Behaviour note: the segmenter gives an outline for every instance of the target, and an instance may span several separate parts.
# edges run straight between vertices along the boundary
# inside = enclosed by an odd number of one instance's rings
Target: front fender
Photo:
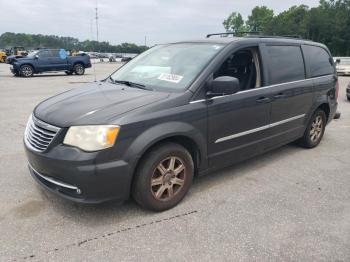
[[[132,143],[129,147],[126,153],[126,158],[132,165],[135,168],[138,161],[149,148],[158,142],[165,139],[177,136],[185,137],[192,140],[197,146],[199,151],[200,157],[202,160],[206,159],[207,153],[207,141],[202,132],[188,123],[175,121],[173,122],[162,123],[151,127],[146,130],[139,135]],[[205,163],[207,161],[201,161]]]
[[[14,69],[19,70],[21,66],[26,65],[30,65],[33,69],[35,73],[37,71],[35,65],[31,62],[26,61],[24,62],[20,62],[14,63],[12,64],[14,68]]]

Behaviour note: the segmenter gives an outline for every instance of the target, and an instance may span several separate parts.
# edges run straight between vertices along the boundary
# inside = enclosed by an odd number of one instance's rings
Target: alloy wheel
[[[159,163],[154,170],[151,180],[151,190],[153,195],[157,200],[164,201],[168,201],[172,199],[177,193],[181,191],[185,183],[186,175],[186,167],[183,160],[176,156],[171,156],[166,158],[159,162]]]
[[[84,69],[81,65],[77,65],[75,68],[76,73],[79,75],[83,74]]]
[[[321,116],[319,114],[314,120],[312,123],[310,130],[310,140],[314,143],[318,141],[322,135],[323,125],[323,121]]]
[[[33,72],[31,67],[29,66],[23,66],[21,70],[21,74],[26,77],[27,77],[31,76]]]

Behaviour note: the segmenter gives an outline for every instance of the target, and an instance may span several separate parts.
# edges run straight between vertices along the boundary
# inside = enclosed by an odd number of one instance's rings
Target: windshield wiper
[[[121,84],[126,85],[130,87],[137,88],[145,90],[153,90],[149,88],[144,85],[137,83],[129,81],[121,80],[115,80],[110,77],[110,79],[113,83],[117,84]]]

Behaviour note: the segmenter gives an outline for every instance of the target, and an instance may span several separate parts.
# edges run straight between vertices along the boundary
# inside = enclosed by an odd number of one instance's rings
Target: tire
[[[83,75],[85,73],[85,69],[83,65],[79,63],[75,65],[74,66],[73,70],[76,75]]]
[[[303,136],[300,140],[300,145],[306,148],[313,148],[317,146],[321,141],[323,137],[325,130],[327,119],[326,115],[324,111],[318,108],[311,118],[305,131]]]
[[[140,164],[136,171],[134,182],[132,190],[132,195],[136,202],[144,208],[155,211],[163,211],[171,208],[177,205],[184,197],[188,191],[192,183],[194,171],[194,166],[192,158],[189,152],[181,145],[173,143],[165,143],[156,147],[151,151],[142,159]]]
[[[29,65],[22,65],[20,68],[19,72],[20,76],[25,77],[32,77],[34,73],[33,67]]]
[[[73,71],[66,71],[64,72],[68,75],[72,75],[73,73]]]
[[[347,96],[347,100],[350,101],[350,96]]]

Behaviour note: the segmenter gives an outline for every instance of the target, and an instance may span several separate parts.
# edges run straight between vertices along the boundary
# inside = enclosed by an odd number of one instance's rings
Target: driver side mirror
[[[229,76],[222,76],[218,77],[212,81],[210,89],[207,93],[207,97],[213,97],[217,96],[230,95],[236,93],[240,90],[239,80],[237,78]]]

